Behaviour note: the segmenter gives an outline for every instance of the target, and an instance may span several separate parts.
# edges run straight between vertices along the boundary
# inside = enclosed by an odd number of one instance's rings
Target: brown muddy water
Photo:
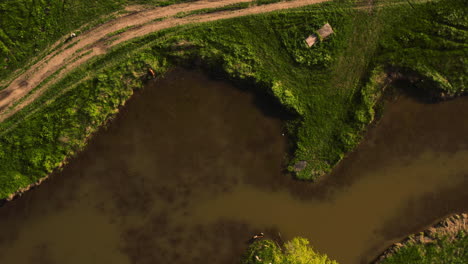
[[[468,211],[468,97],[437,104],[423,104],[404,96],[386,105],[383,117],[378,125],[370,129],[364,142],[338,166],[334,172],[316,184],[294,181],[282,172],[286,149],[286,141],[278,115],[268,102],[220,81],[212,80],[197,72],[177,70],[135,95],[109,127],[96,135],[86,150],[70,162],[65,169],[37,188],[0,208],[0,263],[15,264],[111,263],[115,264],[144,263],[218,263],[223,264],[236,263],[251,235],[262,230],[270,238],[287,240],[295,236],[307,237],[318,251],[326,253],[343,264],[367,263],[389,245],[402,237],[419,230],[450,213]]]

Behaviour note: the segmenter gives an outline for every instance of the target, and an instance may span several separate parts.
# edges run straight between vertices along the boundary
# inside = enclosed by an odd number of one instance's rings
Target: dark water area
[[[218,263],[222,264],[237,263],[251,236],[261,231],[271,238],[287,240],[295,236],[307,237],[316,249],[345,264],[367,263],[392,243],[411,233],[416,232],[448,214],[468,211],[468,98],[433,104],[424,104],[404,96],[386,104],[383,117],[377,126],[370,129],[363,143],[337,166],[333,173],[315,184],[293,180],[283,171],[287,147],[279,112],[266,100],[235,88],[224,82],[210,79],[198,72],[176,70],[135,95],[115,120],[93,138],[85,151],[42,185],[0,208],[0,263],[28,264],[89,263],[137,264],[156,263]]]

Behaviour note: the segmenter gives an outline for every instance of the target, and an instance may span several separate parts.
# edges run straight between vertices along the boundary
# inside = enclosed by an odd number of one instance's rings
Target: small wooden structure
[[[321,28],[317,31],[321,39],[324,39],[328,37],[332,34],[334,33],[334,32],[330,24],[328,23],[327,23]]]
[[[317,34],[313,34],[307,37],[306,40],[305,40],[308,46],[308,47],[312,47],[319,39],[322,40],[326,39],[327,38],[332,34],[334,33],[334,32],[330,24],[328,23],[327,23],[323,26],[318,30],[317,29]]]
[[[308,46],[309,47],[313,46],[317,41],[318,37],[314,34],[311,35],[305,40]]]

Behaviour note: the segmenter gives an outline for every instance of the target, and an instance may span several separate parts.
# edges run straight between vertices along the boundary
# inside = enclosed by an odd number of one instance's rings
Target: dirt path
[[[44,92],[47,88],[76,67],[84,63],[94,56],[106,53],[108,49],[124,41],[137,37],[143,36],[152,32],[177,26],[192,23],[205,22],[273,11],[283,9],[299,7],[328,1],[330,0],[296,0],[252,7],[239,10],[189,16],[182,18],[172,17],[180,12],[189,12],[195,10],[207,8],[215,8],[242,2],[252,2],[252,0],[220,0],[216,1],[202,0],[200,1],[155,8],[136,12],[116,19],[99,26],[77,37],[70,44],[77,43],[67,49],[67,45],[49,54],[11,82],[8,87],[0,91],[0,122],[9,117],[33,101]],[[106,35],[127,27],[133,27],[118,36],[110,45],[106,45]],[[19,101],[53,74],[57,74],[53,79],[34,91],[26,100]],[[161,18],[167,18],[161,21],[153,21]],[[135,10],[142,10],[138,6]]]

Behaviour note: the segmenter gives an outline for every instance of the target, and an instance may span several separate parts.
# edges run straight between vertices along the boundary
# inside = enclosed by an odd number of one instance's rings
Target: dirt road
[[[67,45],[50,53],[25,72],[12,81],[7,87],[0,92],[0,122],[9,117],[33,101],[44,92],[47,88],[76,67],[84,63],[94,56],[104,54],[112,47],[122,42],[160,30],[186,24],[205,22],[273,11],[283,9],[299,7],[328,1],[330,0],[296,0],[246,8],[239,10],[196,15],[179,18],[173,17],[180,12],[187,12],[207,8],[216,8],[242,2],[252,2],[252,0],[220,0],[216,1],[202,0],[200,1],[155,8],[139,11],[123,16],[99,26],[80,35],[71,42],[72,46]],[[117,36],[111,44],[106,43],[106,35],[127,27],[132,28]],[[42,83],[49,77],[58,73],[53,79],[31,93],[33,89]],[[141,7],[130,7],[126,10],[141,10]],[[18,102],[27,95],[27,99]],[[154,21],[154,20],[165,18],[161,21]]]

